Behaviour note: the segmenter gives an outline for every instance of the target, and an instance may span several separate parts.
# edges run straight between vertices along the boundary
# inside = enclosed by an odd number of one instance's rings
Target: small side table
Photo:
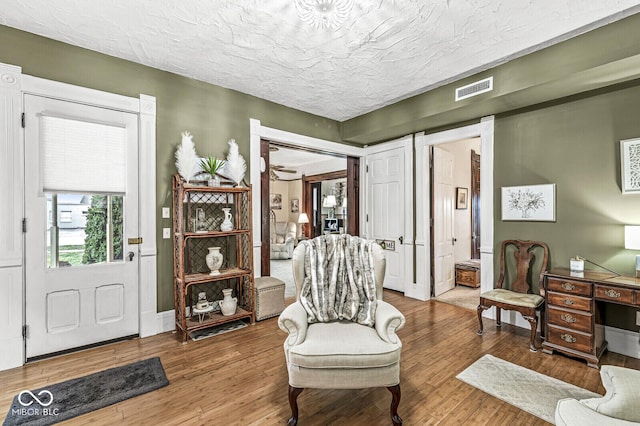
[[[192,308],[194,314],[198,315],[198,322],[201,323],[203,322],[206,316],[210,316],[210,315],[214,308],[212,303],[210,303],[209,307],[204,309],[200,309],[193,307],[193,310]]]

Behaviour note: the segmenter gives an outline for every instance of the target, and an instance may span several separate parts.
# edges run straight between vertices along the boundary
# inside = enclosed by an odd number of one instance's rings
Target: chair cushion
[[[309,325],[306,338],[302,344],[291,347],[289,354],[289,364],[310,368],[367,368],[388,366],[400,361],[401,343],[395,344],[384,342],[378,335],[375,329],[349,321],[339,321],[328,323],[317,323]]]
[[[509,304],[517,306],[535,308],[543,304],[544,298],[539,295],[519,293],[504,289],[494,289],[480,294],[480,297],[490,300]]]
[[[581,400],[580,402],[595,411],[610,417],[635,422],[640,422],[640,404],[638,398],[640,394],[640,371],[611,365],[603,365],[600,372],[603,385],[607,391],[604,397]]]

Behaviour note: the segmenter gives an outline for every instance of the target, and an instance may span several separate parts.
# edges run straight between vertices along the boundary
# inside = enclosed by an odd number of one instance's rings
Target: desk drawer
[[[586,333],[592,333],[592,314],[573,310],[560,309],[560,308],[549,306],[547,312],[547,318],[550,325],[555,325],[574,330],[580,331]]]
[[[593,335],[579,332],[578,331],[559,328],[550,325],[548,328],[548,334],[547,338],[549,342],[560,346],[582,352],[588,353],[592,353]]]
[[[548,278],[547,289],[550,291],[560,292],[569,294],[580,295],[588,297],[592,297],[592,284],[588,283],[581,282],[569,280],[563,280],[555,278]]]
[[[595,292],[595,297],[600,300],[604,300],[627,304],[634,304],[634,291],[630,289],[606,286],[602,285],[596,285]]]
[[[590,298],[583,297],[560,293],[548,292],[547,295],[547,301],[549,305],[554,305],[559,307],[568,308],[584,311],[591,311],[591,305],[592,299]]]

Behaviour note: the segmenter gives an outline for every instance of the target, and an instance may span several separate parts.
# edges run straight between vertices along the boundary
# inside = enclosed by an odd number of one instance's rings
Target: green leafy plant
[[[99,263],[109,261],[107,258],[107,244],[108,240],[107,229],[107,202],[111,202],[112,217],[113,247],[113,260],[121,260],[123,257],[123,231],[122,227],[123,221],[123,200],[122,196],[94,195],[91,200],[91,205],[88,210],[87,215],[87,222],[85,230],[85,249],[82,261],[83,264]]]
[[[213,156],[208,157],[200,160],[200,164],[203,170],[208,173],[213,177],[216,175],[217,171],[221,169],[225,165],[225,160],[220,160]]]

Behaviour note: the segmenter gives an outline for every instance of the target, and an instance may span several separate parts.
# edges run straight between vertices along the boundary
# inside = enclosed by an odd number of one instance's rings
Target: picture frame
[[[556,218],[555,210],[556,184],[540,184],[538,185],[511,186],[509,187],[501,187],[502,221],[544,221],[555,222]]]
[[[467,209],[468,203],[468,188],[462,187],[457,187],[456,190],[456,209],[460,210],[465,209]]]
[[[621,188],[623,194],[640,194],[640,138],[620,140],[621,160]]]
[[[274,210],[281,210],[282,208],[282,195],[277,193],[271,193],[270,196],[270,208]]]
[[[298,212],[299,210],[299,199],[291,199],[291,212],[294,213]]]

